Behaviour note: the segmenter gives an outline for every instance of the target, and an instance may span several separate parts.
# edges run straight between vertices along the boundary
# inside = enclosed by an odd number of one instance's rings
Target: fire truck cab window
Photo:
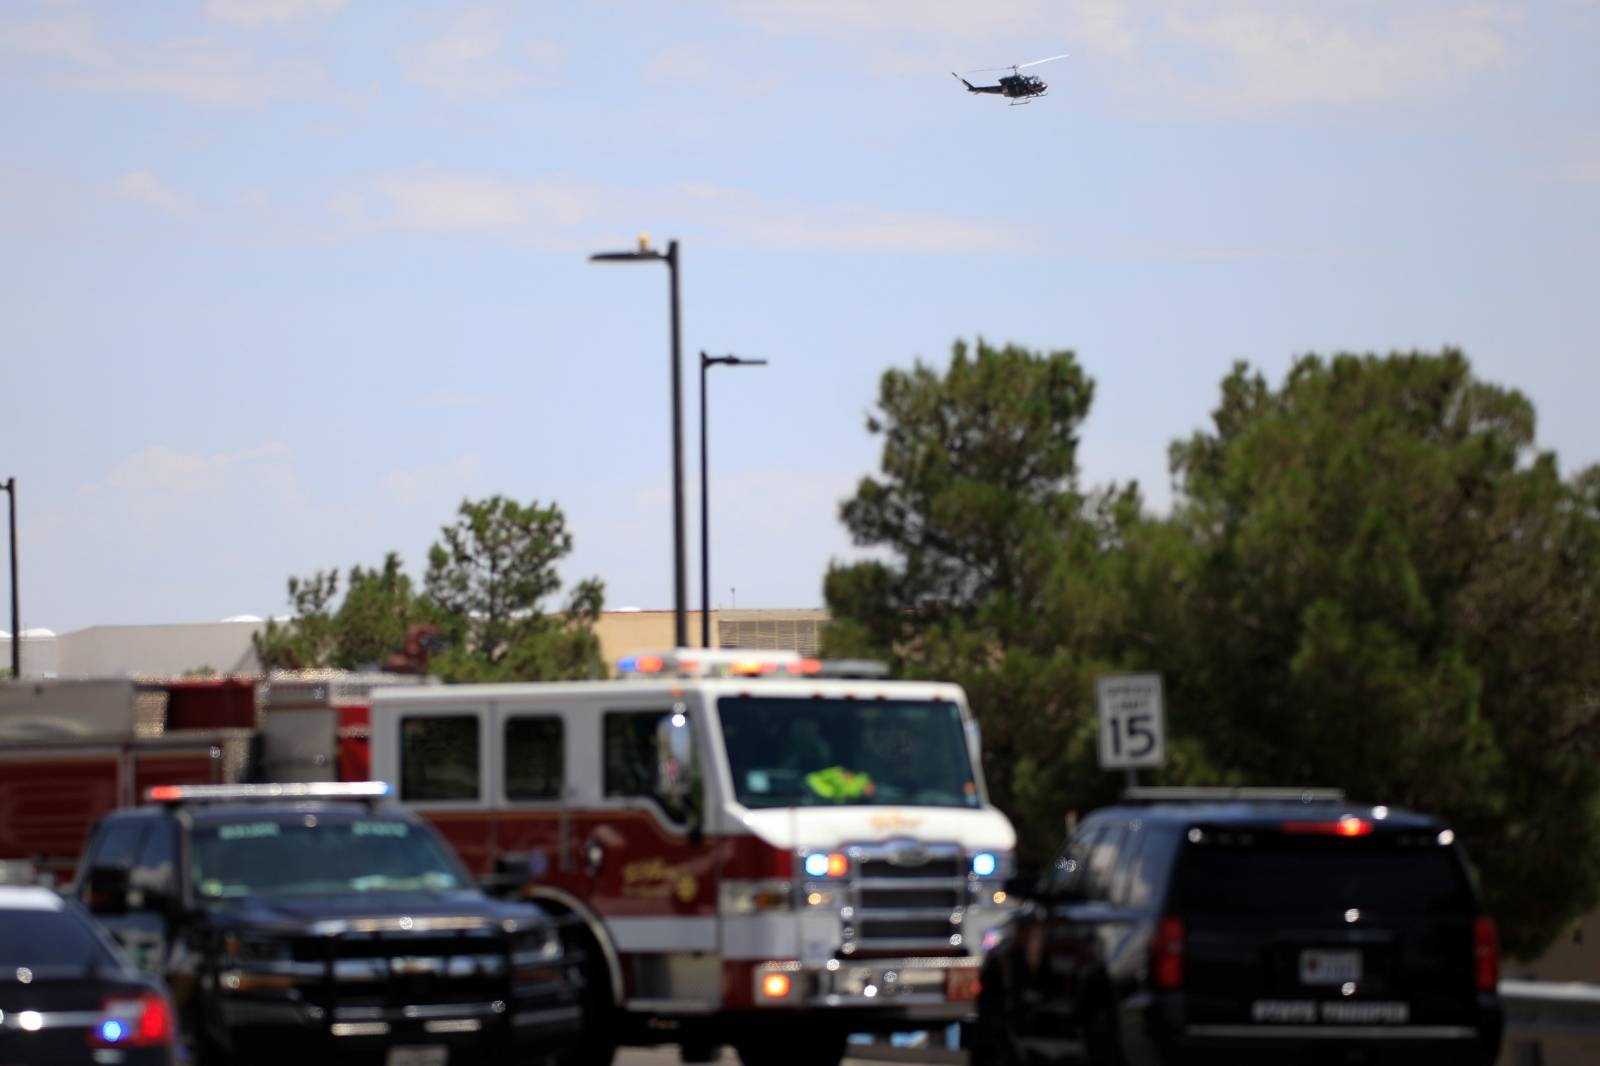
[[[507,800],[515,801],[555,800],[560,798],[564,774],[563,726],[560,717],[514,717],[505,721],[503,752],[504,761],[503,776]]]
[[[480,799],[479,746],[479,719],[471,715],[408,716],[402,720],[400,744],[400,796],[405,801],[474,801]]]
[[[747,807],[914,804],[928,806],[976,808],[981,803],[959,706],[949,701],[726,696],[717,701],[737,800]]]
[[[702,807],[701,782],[686,712],[649,711],[645,712],[611,712],[604,716],[604,788],[606,797],[646,797],[654,800],[672,823],[697,824]]]

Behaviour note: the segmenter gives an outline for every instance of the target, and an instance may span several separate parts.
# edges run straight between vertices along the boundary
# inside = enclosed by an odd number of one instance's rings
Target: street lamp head
[[[702,351],[701,354],[702,366],[707,367],[714,365],[739,366],[765,366],[768,361],[764,359],[745,359],[735,355],[711,356]]]

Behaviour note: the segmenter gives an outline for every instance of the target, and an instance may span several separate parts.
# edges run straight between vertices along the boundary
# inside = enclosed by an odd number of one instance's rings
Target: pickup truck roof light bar
[[[391,785],[382,781],[360,782],[319,782],[195,785],[160,785],[146,790],[147,802],[169,804],[299,800],[306,799],[362,799],[374,805],[392,795]]]
[[[1344,803],[1346,799],[1344,790],[1335,788],[1142,786],[1126,788],[1122,794],[1123,801],[1130,803],[1211,803],[1234,801],[1274,802],[1307,804]]]
[[[618,671],[626,678],[731,678],[754,679],[766,677],[779,678],[842,678],[875,679],[888,678],[888,664],[872,660],[856,659],[828,660],[804,657],[793,651],[763,650],[714,650],[686,648],[658,653],[632,655],[618,661]]]

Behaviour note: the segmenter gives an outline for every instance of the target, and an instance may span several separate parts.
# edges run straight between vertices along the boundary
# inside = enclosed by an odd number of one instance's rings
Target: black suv
[[[1337,792],[1262,790],[1135,789],[1122,804],[1088,815],[1038,882],[1012,884],[1026,900],[987,945],[978,1020],[970,1039],[975,1066],[1084,1054],[1093,1063],[1381,1062],[1491,1064],[1497,1056],[1502,1030],[1495,926],[1485,914],[1454,834],[1434,818],[1391,808],[1346,803]]]
[[[535,905],[494,900],[482,892],[436,832],[402,808],[381,803],[385,785],[164,786],[150,791],[154,804],[113,813],[94,831],[73,891],[142,966],[167,980],[184,1030],[201,1062],[332,1060],[439,1066],[450,1061],[530,1060],[566,1050],[581,1024],[577,980],[553,920]]]

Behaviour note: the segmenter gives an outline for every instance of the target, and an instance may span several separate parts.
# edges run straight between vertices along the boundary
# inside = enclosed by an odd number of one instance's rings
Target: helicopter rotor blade
[[[1021,69],[1069,57],[1069,54],[1062,54],[1017,65],[1014,69]]]

